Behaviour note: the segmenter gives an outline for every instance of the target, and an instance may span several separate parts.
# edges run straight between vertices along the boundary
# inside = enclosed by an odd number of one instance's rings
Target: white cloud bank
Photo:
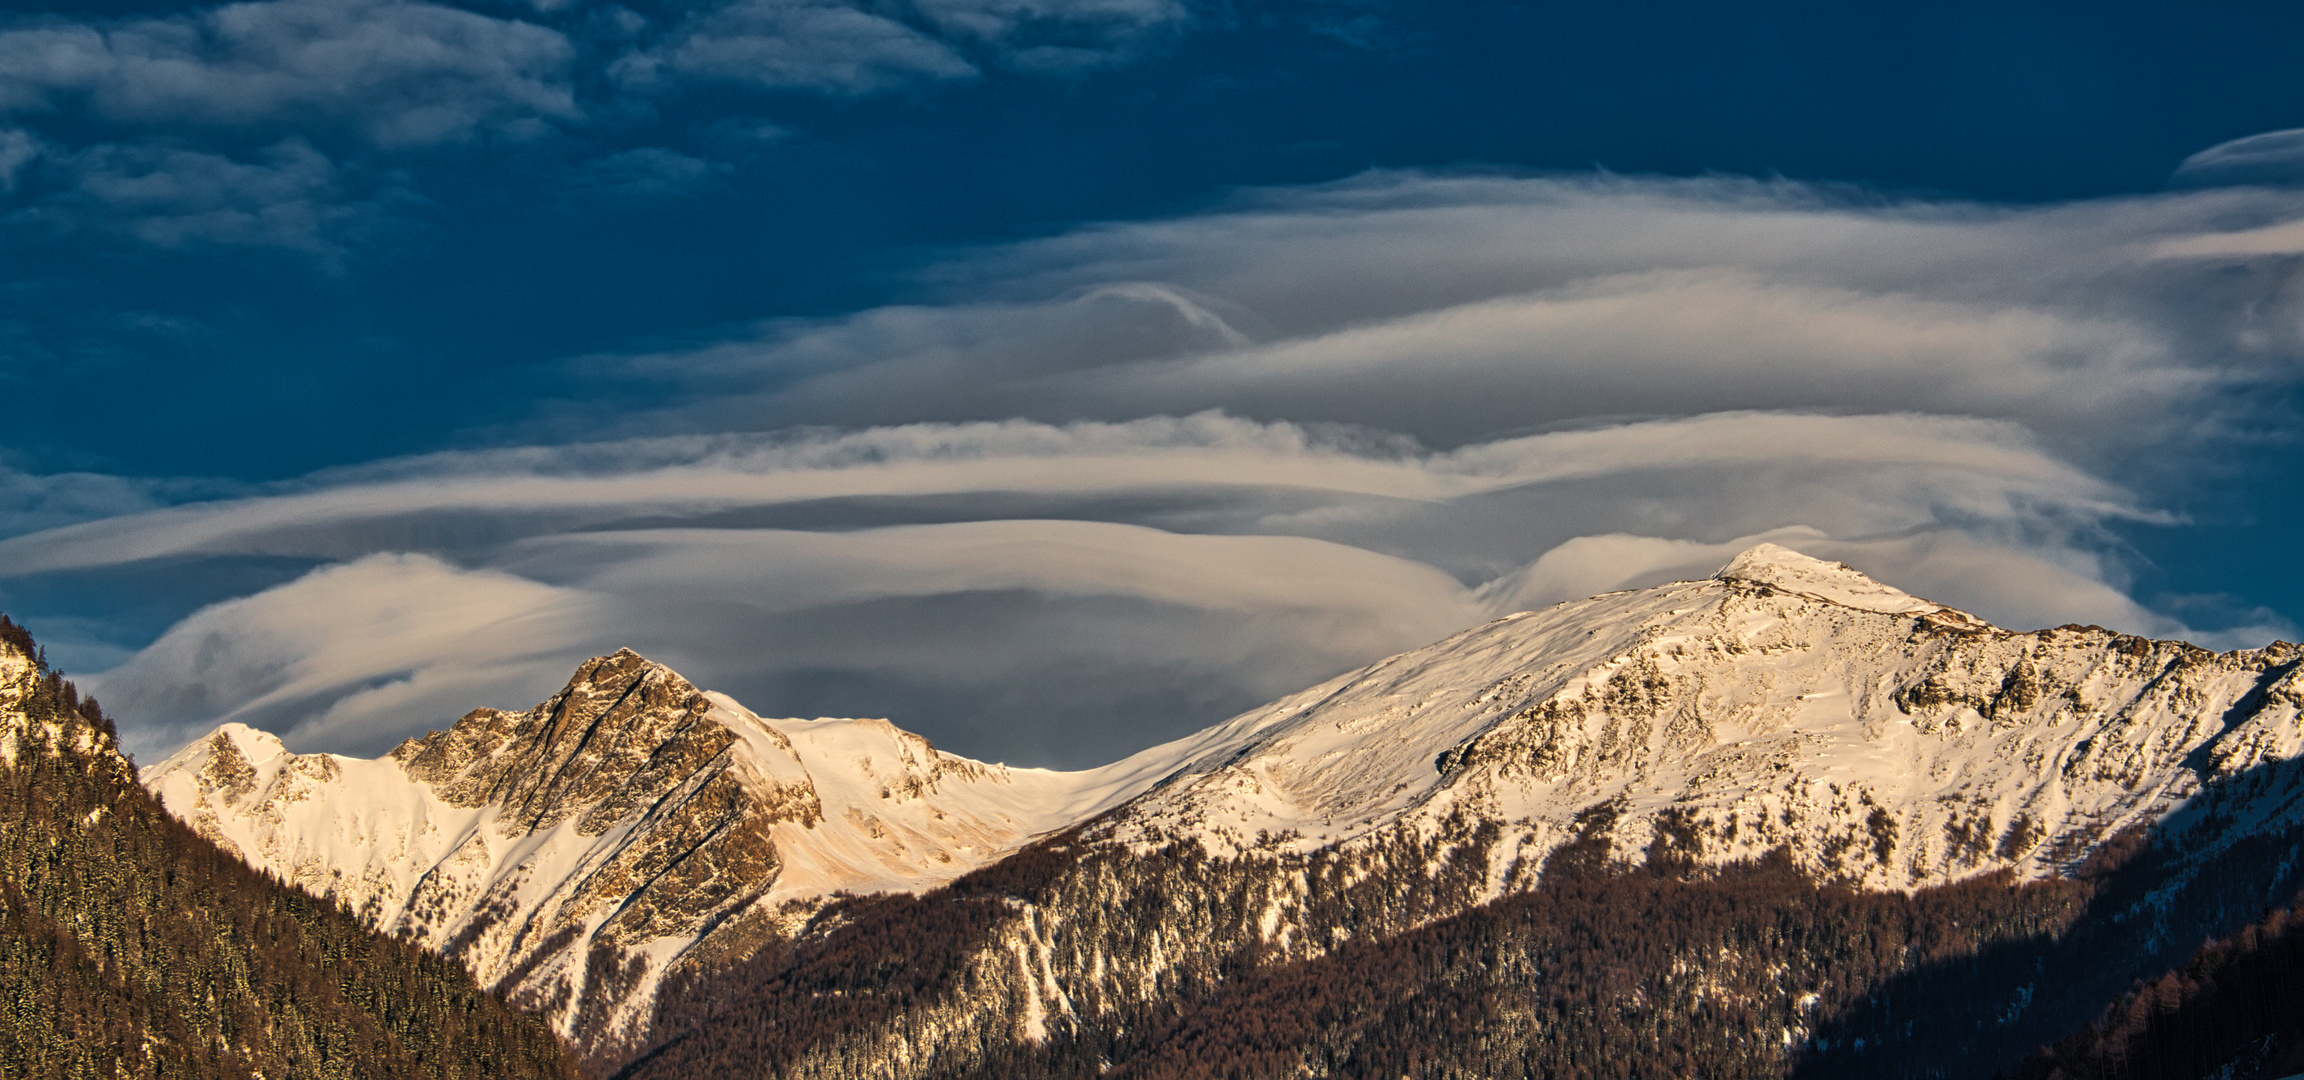
[[[632,644],[769,712],[885,714],[971,754],[1078,765],[1106,759],[1495,613],[1711,571],[1746,544],[1770,538],[2014,627],[2079,622],[2242,645],[2286,630],[2277,619],[2202,634],[2126,595],[2133,562],[2112,531],[2123,523],[2179,524],[2154,505],[2250,437],[2288,425],[2261,391],[2294,385],[2304,291],[2283,237],[2304,221],[2304,193],[2260,186],[2030,208],[1895,201],[1788,183],[1385,175],[1329,187],[1261,193],[1191,218],[1100,227],[966,257],[932,273],[919,303],[758,331],[682,352],[585,360],[582,377],[673,383],[688,397],[646,415],[572,406],[532,423],[533,447],[431,455],[321,474],[245,497],[117,513],[0,540],[0,576],[81,575],[255,557],[315,565],[312,574],[197,613],[96,684],[109,706],[161,726],[260,716],[307,745],[372,750],[478,704],[522,706],[544,696],[580,655]],[[556,443],[560,430],[620,433],[607,441]]]
[[[517,705],[541,697],[577,657],[629,644],[777,712],[888,712],[981,754],[1079,763],[1166,735],[1491,616],[1596,591],[1707,573],[1742,544],[1767,537],[1935,588],[1928,594],[2014,623],[2098,622],[2160,631],[2175,628],[2108,588],[2083,546],[2106,521],[2149,516],[2125,492],[2045,455],[2014,424],[1905,414],[1849,416],[1740,412],[1514,437],[1439,452],[1352,430],[1315,431],[1212,414],[1121,423],[919,425],[813,437],[680,439],[436,456],[316,479],[302,491],[128,513],[0,541],[0,562],[18,576],[254,556],[329,563],[308,577],[201,611],[95,686],[122,714],[168,720],[171,734],[219,716],[260,719],[309,744],[374,750],[479,704]],[[440,632],[417,633],[430,606],[443,610]]]

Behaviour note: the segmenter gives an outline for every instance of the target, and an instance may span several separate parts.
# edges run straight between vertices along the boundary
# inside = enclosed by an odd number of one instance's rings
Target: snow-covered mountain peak
[[[234,721],[220,726],[206,736],[187,745],[162,762],[143,771],[147,774],[163,773],[192,777],[227,806],[271,785],[285,762],[304,760],[290,753],[278,737]],[[238,841],[247,837],[233,837],[226,829],[202,829],[228,851],[245,854]],[[332,763],[323,755],[315,755],[310,764],[314,768],[328,768]]]
[[[1740,553],[1714,576],[1719,580],[1751,583],[1825,600],[1848,607],[1891,614],[1948,612],[1952,610],[1876,581],[1847,564],[1814,558],[1773,543],[1761,543]]]
[[[2050,875],[2126,826],[2157,822],[2216,780],[2304,752],[2304,657],[2293,645],[2222,654],[2080,626],[2012,634],[1821,560],[1767,544],[1744,553],[1713,577],[1591,597],[1497,620],[1345,674],[1185,738],[1084,773],[1008,767],[956,757],[883,719],[768,719],[628,650],[586,662],[561,692],[527,712],[481,709],[376,761],[290,753],[264,733],[228,725],[144,775],[174,813],[282,877],[340,897],[376,924],[447,952],[578,1039],[599,1065],[635,1048],[658,990],[675,971],[709,974],[773,941],[816,932],[810,920],[839,894],[931,889],[1055,831],[1075,829],[1041,855],[1081,861],[1078,902],[983,954],[990,985],[1015,977],[1025,1037],[1071,1000],[1054,988],[1051,927],[1126,910],[1126,886],[1097,876],[1156,852],[1186,852],[1269,892],[1252,907],[1258,940],[1308,956],[1354,932],[1364,900],[1335,900],[1363,880],[1402,894],[1393,930],[1535,885],[1565,843],[1578,858],[1633,858],[1662,842],[1672,857],[1714,862],[1780,851],[1809,872],[1881,888],[1935,884],[1994,869]],[[2304,817],[2304,797],[2285,785],[2216,810],[2263,822]],[[1088,976],[1100,994],[1159,984],[1164,945],[1142,971]],[[1072,958],[1102,973],[1102,952]]]
[[[263,764],[287,752],[285,745],[277,736],[237,722],[223,724],[210,735],[212,740],[220,739],[226,741],[240,754],[252,764]]]
[[[2003,866],[2027,875],[2056,872],[2122,826],[2156,821],[2199,789],[2201,782],[2304,747],[2294,647],[2216,655],[2181,642],[2153,642],[2087,626],[2014,634],[1876,582],[1855,571],[1773,546],[1746,552],[1714,578],[1605,595],[1509,617],[1372,665],[1228,722],[1193,764],[1097,826],[1097,836],[1152,849],[1187,837],[1224,856],[1293,854],[1455,835],[1482,822],[1504,826],[1504,840],[1489,850],[1492,889],[1532,877],[1552,849],[1604,819],[1618,851],[1639,852],[1658,828],[1691,829],[1707,858],[1749,857],[1780,846],[1809,871],[1891,888],[1936,882]]]
[[[838,894],[930,889],[1140,790],[1153,778],[1009,768],[950,755],[883,719],[768,719],[628,649],[583,662],[560,692],[526,712],[481,708],[376,760],[290,753],[274,735],[228,723],[143,773],[143,781],[177,817],[249,861],[316,892],[336,896],[374,925],[458,957],[480,978],[550,1017],[594,1052],[609,1055],[642,1029],[656,986],[679,964],[741,954]]]

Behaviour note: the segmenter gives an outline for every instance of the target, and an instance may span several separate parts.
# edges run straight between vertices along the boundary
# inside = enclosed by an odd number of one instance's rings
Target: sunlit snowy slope
[[[1229,722],[1210,741],[1226,748],[1118,811],[1096,834],[1141,842],[1192,834],[1218,851],[1308,851],[1403,827],[1430,835],[1452,822],[1505,822],[1517,831],[1489,855],[1499,879],[1515,864],[1530,870],[1575,828],[1604,819],[1618,851],[1644,850],[1661,815],[1692,831],[1705,859],[1744,857],[1781,846],[1812,871],[1882,887],[1937,883],[2002,864],[2034,876],[2067,865],[2114,829],[2155,820],[2199,789],[2202,779],[2299,752],[2299,651],[2292,645],[2225,654],[2078,626],[2018,634],[1890,588],[1849,569],[1766,544],[1741,555],[1712,579],[1602,596],[1511,616],[1347,675]]]
[[[629,651],[587,662],[559,694],[525,714],[482,709],[379,760],[287,752],[277,737],[232,723],[142,772],[144,783],[201,833],[292,882],[339,897],[375,925],[460,957],[482,980],[545,1012],[594,1051],[605,1052],[636,1036],[656,985],[676,962],[742,951],[806,918],[831,893],[925,888],[971,870],[1033,836],[1094,813],[1158,778],[1130,767],[1071,773],[990,765],[947,754],[879,719],[768,720]]]
[[[1761,545],[1708,579],[1612,594],[1505,618],[1343,676],[1195,735],[1087,773],[1013,769],[946,755],[881,720],[766,720],[628,652],[589,662],[561,694],[525,714],[482,710],[379,761],[286,753],[270,735],[228,726],[143,774],[172,810],[261,866],[344,899],[381,927],[416,935],[540,1009],[603,1062],[643,1044],[657,988],[681,964],[706,967],[799,934],[835,892],[918,891],[953,879],[1043,835],[1074,865],[981,947],[986,999],[887,1029],[908,1047],[1010,1037],[1036,1040],[1137,1000],[1173,991],[1178,972],[1219,971],[1244,949],[1268,961],[1313,956],[1350,937],[1399,932],[1537,884],[1551,853],[1573,839],[1633,859],[1657,842],[1701,863],[1780,851],[1814,874],[1888,889],[1940,883],[2007,866],[2025,877],[2058,873],[2123,826],[2159,821],[2212,781],[2300,751],[2298,649],[2289,645],[2225,654],[2083,626],[2016,634],[1781,547]],[[1229,882],[1221,910],[1171,904],[1109,924],[1138,891],[1177,883],[1133,880],[1130,856],[1185,849],[1206,881]],[[2265,788],[2214,809],[2232,822],[2219,843],[2304,812],[2291,788]]]

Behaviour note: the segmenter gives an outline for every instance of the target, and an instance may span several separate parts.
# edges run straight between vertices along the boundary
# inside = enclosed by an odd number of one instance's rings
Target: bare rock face
[[[1141,1021],[1150,1001],[1202,993],[1249,966],[1321,957],[1342,945],[1402,933],[1539,886],[1548,874],[1664,853],[1695,865],[1781,857],[1813,877],[1877,889],[1912,889],[2003,871],[2032,880],[2065,873],[2123,828],[2198,817],[2201,851],[2304,822],[2304,788],[2225,782],[2304,755],[2304,651],[2287,644],[2224,654],[2077,625],[2017,634],[1817,559],[1763,544],[1707,579],[1601,596],[1505,618],[1380,662],[1096,771],[1057,773],[972,763],[879,720],[766,720],[628,652],[587,662],[561,694],[524,714],[483,709],[378,761],[287,754],[269,735],[229,726],[144,774],[174,812],[258,864],[347,901],[378,926],[417,936],[551,1017],[601,1064],[624,1060],[650,1040],[651,1008],[670,974],[733,964],[782,938],[813,955],[847,949],[836,894],[922,893],[1060,830],[974,884],[920,901],[979,906],[937,925],[980,927],[950,947],[967,992],[911,997],[791,1060],[790,1075],[918,1075],[984,1060],[985,1047],[1032,1045]]]
[[[955,877],[1049,826],[1033,793],[1055,775],[957,759],[882,721],[767,721],[628,650],[586,662],[558,695],[526,712],[481,709],[376,761],[291,753],[272,735],[229,724],[142,774],[174,814],[247,860],[317,892],[337,896],[373,925],[452,955],[519,1005],[544,1014],[599,1067],[620,1060],[644,1033],[655,988],[681,968],[746,954],[805,919],[833,893],[924,887]]]
[[[502,841],[556,835],[587,845],[590,856],[563,886],[550,922],[523,926],[484,913],[517,909],[524,876],[480,882],[452,871],[458,865],[478,862],[489,840],[476,834],[441,868],[418,879],[396,928],[450,943],[455,952],[528,958],[528,942],[583,936],[604,964],[622,964],[622,953],[654,940],[698,937],[717,919],[763,893],[779,868],[771,830],[782,820],[813,824],[819,809],[810,785],[776,783],[733,750],[740,737],[711,718],[716,705],[677,674],[627,651],[587,662],[557,696],[527,713],[475,710],[449,730],[403,743],[389,757],[450,807],[493,810],[489,831]],[[614,1004],[597,993],[577,997],[577,1021],[598,1023]],[[770,729],[764,742],[796,762],[789,742]],[[612,984],[587,975],[586,988]]]
[[[1238,746],[1120,809],[1090,834],[1147,848],[1186,834],[1224,855],[1290,856],[1383,843],[1386,835],[1442,836],[1469,822],[1504,826],[1481,856],[1496,889],[1524,888],[1554,848],[1584,833],[1603,809],[1612,851],[1640,854],[1668,825],[1701,861],[1716,862],[1780,850],[1814,876],[1880,888],[1931,886],[2003,867],[2032,878],[2069,868],[2119,828],[2159,821],[2215,779],[2304,752],[2304,651],[2286,643],[2225,654],[2078,625],[2017,634],[1882,585],[1848,569],[1767,545],[1746,553],[1712,579],[1593,598],[1503,619],[1364,669],[1236,720]],[[2304,813],[2286,804],[2263,813]]]
[[[919,995],[810,1046],[754,1042],[792,1060],[773,1076],[993,1075],[1016,1047],[1086,1047],[1217,989],[1246,969],[1323,957],[1353,942],[1382,941],[1544,884],[1661,855],[1689,866],[1779,858],[1816,879],[1889,891],[1941,885],[2000,871],[2034,881],[2067,873],[2127,826],[2155,826],[2175,842],[2166,885],[2179,888],[2224,849],[2304,823],[2304,772],[2285,765],[2304,753],[2304,651],[2286,643],[2225,654],[2078,625],[2019,634],[1782,548],[1759,547],[1708,579],[1602,596],[1501,619],[1347,674],[1111,768],[1159,771],[1160,783],[1001,865],[909,920],[991,926],[951,940],[954,991]],[[696,1053],[674,1045],[689,1028],[665,1027],[643,1077],[674,1075]],[[810,939],[818,953],[873,948],[833,927]],[[710,1010],[675,1002],[669,1014],[692,1026]],[[1814,1018],[1785,1012],[1788,1048]]]

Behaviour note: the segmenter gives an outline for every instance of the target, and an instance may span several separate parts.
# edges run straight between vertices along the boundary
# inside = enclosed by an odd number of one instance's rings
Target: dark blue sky
[[[25,465],[268,477],[459,442],[553,390],[555,360],[767,316],[835,314],[914,294],[906,273],[947,247],[1028,238],[1084,222],[1189,212],[1235,187],[1334,180],[1369,168],[1439,166],[1795,177],[1989,200],[2057,200],[2159,190],[2183,156],[2229,139],[2304,123],[2304,66],[2292,62],[2304,15],[2275,5],[2042,5],[1646,4],[1277,4],[1207,10],[1116,69],[1061,75],[1008,72],[861,98],[715,88],[654,106],[655,116],[585,123],[538,146],[456,145],[361,156],[363,169],[407,171],[410,205],[328,274],[298,253],[193,245],[160,250],[20,227],[8,239],[9,375],[32,392],[11,396],[10,447]],[[786,141],[740,153],[692,193],[584,200],[553,189],[557,172],[623,147],[661,145],[711,158],[709,126],[733,115],[787,127]],[[63,17],[182,11],[183,5],[105,4],[57,8]],[[173,124],[119,125],[166,139]],[[116,419],[98,431],[84,419],[96,408]]]
[[[539,537],[642,527],[809,530],[965,520],[1085,519],[1191,534],[1299,534],[1436,567],[1470,589],[1582,534],[1716,543],[1795,526],[1847,545],[1942,533],[2020,553],[2129,598],[2139,631],[2271,634],[2304,612],[2293,451],[2295,256],[2276,244],[2197,273],[2101,269],[2101,252],[2289,221],[2292,189],[2217,186],[2289,178],[2304,150],[2179,164],[2232,139],[2304,127],[2304,10],[2276,5],[1195,3],[1188,0],[752,0],[706,5],[263,0],[225,7],[103,2],[18,11],[0,32],[0,527],[15,535],[113,520],[175,529],[157,507],[358,488],[360,474],[465,467],[391,463],[440,451],[567,447],[808,428],[854,433],[915,421],[1126,421],[1215,409],[1245,422],[1347,423],[1413,437],[1433,453],[1538,431],[1749,410],[1973,418],[2114,493],[2077,511],[2037,492],[1976,502],[1931,479],[1903,512],[1845,516],[1839,503],[1717,518],[1681,506],[1695,488],[1790,482],[1775,474],[1674,480],[1531,507],[1614,506],[1534,547],[1485,542],[1443,552],[1390,526],[1347,535],[1194,509],[1137,513],[1040,501],[1025,510],[888,509],[769,519],[704,518],[693,504],[503,525],[501,505],[424,512],[376,533],[330,524],[332,541],[224,540],[0,576],[0,602],[88,671],[123,663],[203,605],[283,586],[311,571],[391,554],[575,590],[577,571],[517,569]],[[1791,377],[1780,392],[1745,378],[1702,393],[1668,372],[1610,387],[1548,369],[1547,330],[1528,331],[1524,412],[1451,407],[1452,369],[1412,372],[1360,395],[1269,381],[1106,393],[1057,388],[1121,362],[1334,339],[1340,330],[1493,303],[1699,270],[1919,307],[1879,325],[1926,326],[1949,303],[1984,327],[2041,319],[2042,365],[2086,383],[2126,336],[2159,341],[2160,359],[2106,361],[2121,374],[2178,372],[2101,411],[1995,398],[1994,345],[1927,344],[1882,361],[1843,339],[1845,370],[1903,372],[1883,382]],[[1031,673],[986,660],[968,689],[894,661],[756,671],[699,647],[692,662],[764,711],[931,709],[963,697],[948,730],[986,752],[1086,761],[1119,736],[994,738],[1000,710],[1179,714],[1200,723],[1267,688],[1199,693],[1198,659],[1113,654],[1135,706],[1014,688]],[[1428,232],[1414,208],[1541,204],[1447,184],[1612,184],[1574,258],[1555,266],[1540,222],[1526,260],[1450,262],[1465,245]],[[172,724],[196,724],[278,691],[262,718],[290,727],[356,688],[423,678],[416,654],[309,686],[167,696],[151,672],[113,680]],[[1666,203],[1723,219],[1720,249],[1608,248],[1606,228],[1639,234]],[[939,586],[870,603],[1051,602],[1044,582]],[[1943,243],[1896,231],[1836,238],[1794,223],[1865,216],[1969,229]],[[784,634],[811,618],[871,624],[855,611],[773,606],[767,623],[732,617],[699,634]],[[2058,264],[1995,316],[1983,278],[2029,259]],[[1154,285],[1177,293],[1125,295],[1087,331],[1032,311]],[[1315,294],[1309,270],[1348,248],[1370,276]],[[539,670],[620,637],[605,628],[533,649]],[[2062,239],[1979,255],[1997,220]],[[2110,611],[2094,600],[2045,601],[2005,613]],[[1229,247],[1266,220],[1290,222],[1254,253]],[[1323,652],[1275,669],[1309,674],[1357,657]],[[976,506],[1006,479],[938,495]],[[1671,348],[1699,368],[1706,330]],[[516,470],[652,469],[619,461]],[[1222,337],[1175,339],[1178,318]]]

